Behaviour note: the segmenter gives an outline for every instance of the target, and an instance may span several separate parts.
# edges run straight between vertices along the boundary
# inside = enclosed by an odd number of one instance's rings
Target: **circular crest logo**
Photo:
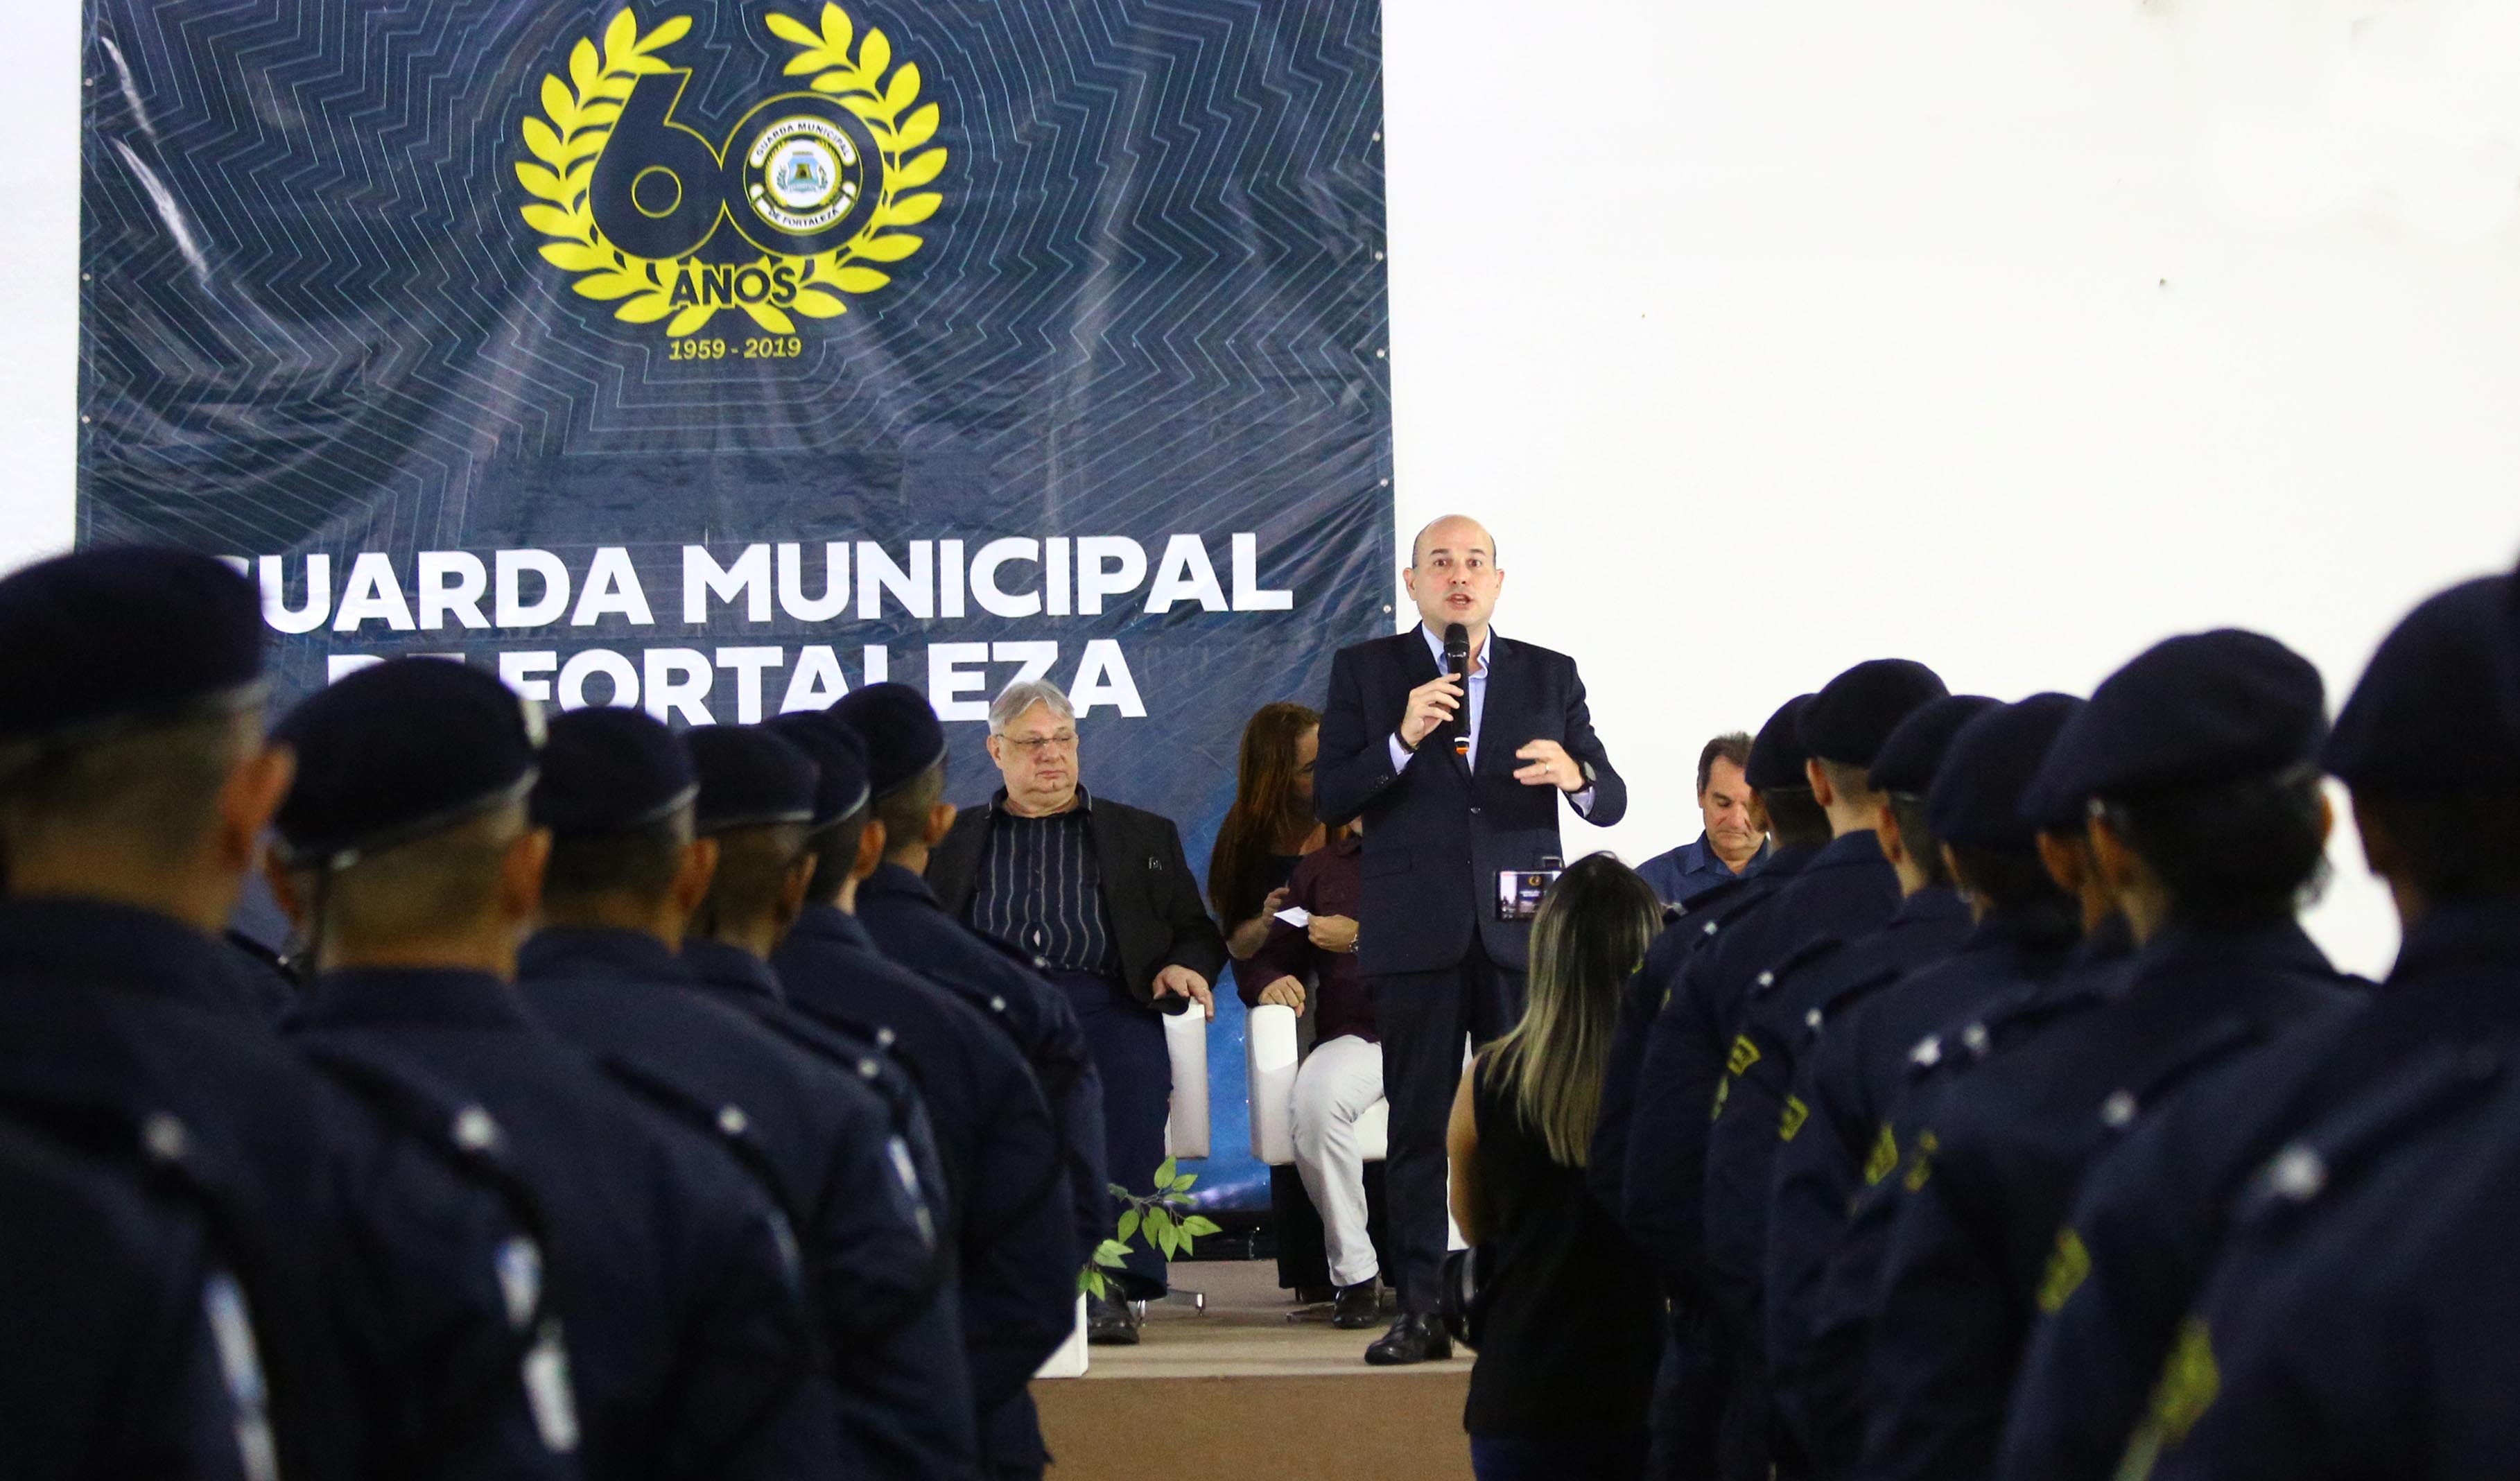
[[[829,319],[847,312],[847,297],[875,292],[892,281],[883,268],[917,253],[924,238],[905,231],[933,217],[944,197],[929,189],[947,166],[948,150],[930,145],[940,123],[937,104],[920,104],[921,76],[915,62],[893,67],[890,42],[879,28],[860,36],[837,4],[824,5],[816,27],[780,11],[765,16],[768,31],[796,50],[784,68],[808,90],[776,95],[750,109],[724,141],[713,141],[674,116],[692,74],[664,55],[692,29],[689,16],[668,17],[645,31],[627,7],[610,19],[600,40],[580,38],[571,49],[566,72],[543,78],[540,112],[521,121],[522,141],[531,157],[516,162],[517,176],[532,201],[520,209],[523,220],[546,239],[539,253],[555,266],[578,275],[572,287],[583,297],[615,302],[614,317],[633,324],[665,321],[666,336],[684,340],[726,311],[740,312],[768,335],[794,336],[798,318]]]

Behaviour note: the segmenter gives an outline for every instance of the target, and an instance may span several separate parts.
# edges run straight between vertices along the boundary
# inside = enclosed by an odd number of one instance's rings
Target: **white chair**
[[[1292,1165],[1295,1159],[1291,1123],[1294,1085],[1300,1058],[1296,1012],[1283,1005],[1265,1005],[1249,1010],[1246,1027],[1246,1062],[1252,1155],[1268,1166]],[[1366,1161],[1382,1161],[1387,1155],[1388,1101],[1377,1100],[1359,1118],[1358,1131]]]
[[[1207,1044],[1208,1023],[1205,1015],[1194,1003],[1186,1011],[1165,1015],[1164,1026],[1173,1082],[1166,1130],[1167,1155],[1176,1158],[1206,1158],[1211,1152],[1211,1130],[1208,1098]]]
[[[1087,1299],[1081,1292],[1075,1301],[1075,1324],[1068,1338],[1044,1363],[1035,1374],[1035,1378],[1071,1378],[1085,1376],[1090,1367],[1090,1349],[1087,1337]]]

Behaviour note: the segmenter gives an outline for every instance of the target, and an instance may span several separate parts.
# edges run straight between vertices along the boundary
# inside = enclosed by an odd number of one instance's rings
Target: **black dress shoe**
[[[1088,1302],[1087,1339],[1090,1346],[1140,1345],[1142,1339],[1139,1324],[1126,1301],[1092,1298]]]
[[[1331,1325],[1343,1329],[1365,1329],[1375,1324],[1379,1316],[1378,1282],[1370,1279],[1357,1284],[1337,1287],[1332,1303]]]
[[[1404,1312],[1392,1324],[1384,1336],[1369,1346],[1364,1359],[1370,1366],[1401,1366],[1452,1358],[1452,1343],[1439,1319],[1432,1315]]]

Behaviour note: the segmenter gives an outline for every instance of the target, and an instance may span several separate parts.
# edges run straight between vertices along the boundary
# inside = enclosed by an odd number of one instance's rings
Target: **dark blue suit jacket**
[[[1628,793],[1592,726],[1584,690],[1572,657],[1492,633],[1475,775],[1434,738],[1405,769],[1393,767],[1389,742],[1406,713],[1408,694],[1441,672],[1420,629],[1412,630],[1344,649],[1335,656],[1320,735],[1314,797],[1318,816],[1332,826],[1366,818],[1358,969],[1366,976],[1443,969],[1463,961],[1474,934],[1493,963],[1518,971],[1527,964],[1529,924],[1496,920],[1496,877],[1502,871],[1539,869],[1544,858],[1560,856],[1557,789],[1513,781],[1516,749],[1534,740],[1553,740],[1594,771],[1591,822],[1607,827],[1624,815]]]

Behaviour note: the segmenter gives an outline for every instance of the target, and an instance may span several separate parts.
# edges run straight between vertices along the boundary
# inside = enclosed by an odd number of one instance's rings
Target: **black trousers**
[[[1445,1133],[1462,1071],[1464,1040],[1483,1047],[1516,1022],[1524,1006],[1524,973],[1491,963],[1474,935],[1467,957],[1458,965],[1440,970],[1387,974],[1368,979],[1383,1055],[1389,1125],[1385,1174],[1398,1295],[1403,1312],[1434,1316],[1439,1310],[1441,1273],[1447,1242],[1447,1164]]]

